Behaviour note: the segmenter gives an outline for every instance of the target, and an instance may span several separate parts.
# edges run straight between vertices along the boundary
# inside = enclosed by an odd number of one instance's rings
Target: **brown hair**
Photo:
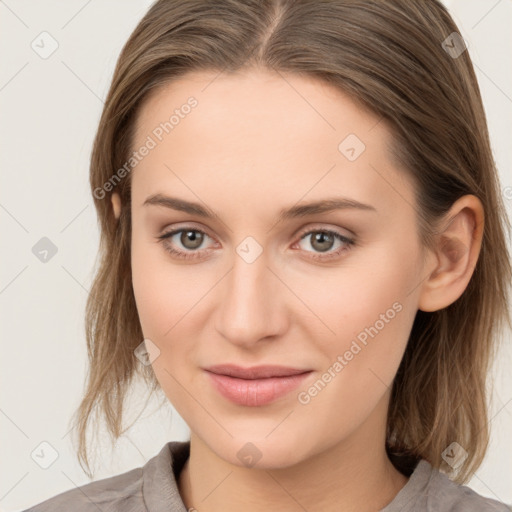
[[[143,339],[132,288],[130,260],[130,173],[114,185],[122,199],[120,219],[114,217],[106,184],[131,156],[135,122],[143,101],[161,86],[193,70],[228,72],[257,68],[314,77],[340,89],[390,123],[394,137],[394,154],[415,181],[421,239],[426,246],[432,243],[432,227],[459,197],[472,193],[481,200],[485,213],[485,226],[480,256],[463,296],[446,308],[433,312],[417,312],[406,351],[394,381],[388,414],[386,449],[395,466],[407,475],[419,457],[446,471],[450,470],[440,455],[455,440],[469,453],[454,481],[465,483],[481,464],[489,441],[486,382],[502,327],[512,324],[508,307],[511,267],[505,235],[510,226],[503,204],[479,88],[467,50],[456,56],[447,52],[442,42],[459,31],[446,9],[438,0],[219,0],[212,2],[197,0],[156,0],[127,41],[117,63],[95,139],[90,166],[90,183],[101,229],[99,264],[86,307],[86,334],[90,367],[85,394],[76,413],[80,464],[89,467],[86,431],[94,412],[98,408],[114,441],[122,435],[125,395],[135,375],[142,376],[152,392],[160,388],[150,366],[140,365],[133,352]]]

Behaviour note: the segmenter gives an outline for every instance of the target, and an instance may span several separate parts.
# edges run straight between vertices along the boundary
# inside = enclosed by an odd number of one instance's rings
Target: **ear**
[[[442,309],[453,303],[462,295],[470,280],[477,262],[482,242],[484,223],[484,210],[481,202],[475,195],[465,195],[455,202],[439,224],[440,227],[434,236],[436,243],[434,251],[430,250],[432,257],[428,258],[429,266],[426,270],[428,276],[422,284],[418,307],[422,311],[430,312]]]
[[[111,200],[115,217],[118,219],[120,215],[121,207],[121,201],[120,197],[118,193],[114,192],[111,197]]]

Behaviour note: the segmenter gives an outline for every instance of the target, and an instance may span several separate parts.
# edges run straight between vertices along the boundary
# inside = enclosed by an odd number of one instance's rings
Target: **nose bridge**
[[[225,279],[223,296],[219,305],[221,311],[217,320],[217,330],[226,338],[233,343],[248,345],[257,341],[262,338],[276,334],[279,328],[278,321],[278,316],[281,309],[279,305],[280,295],[278,289],[279,281],[268,267],[269,262],[261,246],[253,239],[242,242],[236,249],[233,259],[233,267]]]

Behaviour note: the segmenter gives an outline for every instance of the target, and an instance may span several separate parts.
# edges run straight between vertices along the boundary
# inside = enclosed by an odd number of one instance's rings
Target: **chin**
[[[300,440],[295,440],[288,435],[285,439],[280,438],[277,436],[273,439],[265,438],[265,434],[258,437],[240,436],[224,441],[221,445],[217,438],[209,448],[217,454],[217,456],[234,465],[241,467],[260,469],[277,469],[290,467],[302,461],[306,456],[305,448]],[[297,450],[298,445],[303,449],[301,451]]]

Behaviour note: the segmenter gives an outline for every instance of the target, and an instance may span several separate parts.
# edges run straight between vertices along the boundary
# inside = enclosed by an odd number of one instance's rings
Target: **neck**
[[[226,512],[243,510],[247,512],[267,512],[272,509],[284,512],[294,512],[298,510],[334,512],[377,512],[389,504],[409,479],[396,470],[388,458],[385,449],[384,428],[379,429],[383,435],[375,435],[375,424],[364,423],[350,437],[292,466],[282,468],[264,469],[237,466],[222,459],[191,431],[190,456],[180,474],[178,483],[179,491],[187,509],[205,512]],[[381,427],[385,427],[385,422],[380,421]]]

